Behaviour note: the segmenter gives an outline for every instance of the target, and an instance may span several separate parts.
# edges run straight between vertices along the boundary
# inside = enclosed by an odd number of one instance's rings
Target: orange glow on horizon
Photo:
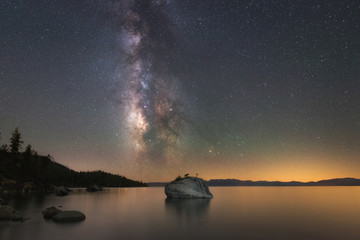
[[[316,181],[327,179],[349,177],[360,178],[360,164],[356,159],[356,155],[339,157],[326,154],[313,153],[303,154],[289,154],[280,153],[276,154],[260,154],[252,156],[238,156],[211,158],[204,156],[201,158],[194,157],[192,159],[173,161],[172,164],[141,166],[134,165],[131,160],[123,161],[111,160],[117,157],[112,156],[90,155],[85,156],[77,155],[70,159],[66,159],[63,157],[55,158],[58,162],[78,171],[84,171],[101,170],[115,174],[123,175],[128,178],[145,182],[165,182],[173,180],[179,175],[183,175],[189,173],[192,177],[197,175],[205,180],[216,179],[233,179],[259,181],[261,180],[270,181],[299,181],[303,182]],[[112,162],[104,166],[103,162]]]

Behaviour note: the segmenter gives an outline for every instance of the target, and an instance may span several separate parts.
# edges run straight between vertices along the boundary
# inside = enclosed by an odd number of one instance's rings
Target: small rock
[[[75,222],[82,221],[85,219],[85,215],[82,213],[78,211],[62,211],[58,213],[51,219],[56,222]]]
[[[50,219],[54,217],[54,216],[60,212],[62,211],[58,209],[57,208],[53,206],[51,207],[50,207],[46,209],[42,212],[44,218],[46,219]]]
[[[92,184],[88,187],[87,187],[86,191],[90,192],[94,192],[101,191],[104,189],[100,187],[99,188],[96,184]]]
[[[57,188],[56,191],[56,195],[59,196],[65,196],[69,194],[65,187],[63,186],[61,186]]]

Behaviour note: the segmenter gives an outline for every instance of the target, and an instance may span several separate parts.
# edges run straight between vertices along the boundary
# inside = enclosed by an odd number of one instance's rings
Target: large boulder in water
[[[194,177],[188,177],[177,180],[171,182],[165,186],[165,194],[166,194],[168,198],[213,198],[213,196],[208,187],[206,183],[203,179]]]
[[[58,222],[75,222],[82,221],[85,219],[85,215],[82,213],[78,211],[62,211],[58,213],[52,218],[53,221]]]

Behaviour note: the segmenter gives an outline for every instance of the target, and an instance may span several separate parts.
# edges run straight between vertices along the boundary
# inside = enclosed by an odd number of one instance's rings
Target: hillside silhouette
[[[141,187],[148,186],[144,183],[129,179],[123,176],[112,174],[101,171],[92,171],[82,172],[75,171],[54,161],[51,156],[42,156],[35,154],[30,154],[26,151],[21,153],[13,153],[4,151],[0,151],[0,191],[15,192],[31,192],[29,191],[46,192],[51,191],[52,187],[62,185],[68,187],[86,187],[92,184],[96,184],[103,187]]]

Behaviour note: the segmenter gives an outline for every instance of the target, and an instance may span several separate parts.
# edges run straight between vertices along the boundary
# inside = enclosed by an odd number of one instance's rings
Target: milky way
[[[121,48],[126,54],[126,59],[120,71],[122,73],[119,79],[118,97],[120,97],[121,109],[124,118],[122,123],[126,129],[135,160],[139,163],[172,163],[178,159],[177,154],[185,121],[183,110],[183,97],[179,89],[178,83],[173,75],[169,73],[167,65],[169,56],[169,50],[174,42],[169,40],[173,39],[168,19],[164,11],[165,4],[158,1],[131,1],[119,6],[123,14],[121,20]]]

